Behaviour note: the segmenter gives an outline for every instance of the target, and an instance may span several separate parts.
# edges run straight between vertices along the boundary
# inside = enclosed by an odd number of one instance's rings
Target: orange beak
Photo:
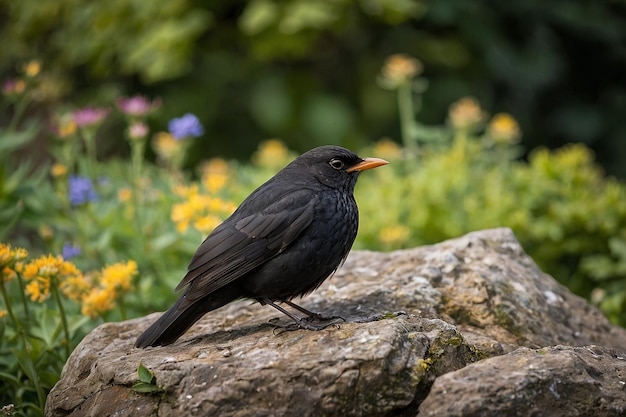
[[[346,170],[347,172],[351,172],[358,171],[358,172],[374,168],[384,165],[388,164],[389,162],[383,159],[379,158],[365,158],[360,162]]]

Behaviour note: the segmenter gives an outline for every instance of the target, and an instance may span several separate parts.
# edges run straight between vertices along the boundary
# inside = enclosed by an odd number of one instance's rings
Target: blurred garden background
[[[355,248],[391,250],[441,241],[473,230],[509,226],[542,269],[601,309],[615,324],[626,325],[626,113],[626,4],[623,0],[534,2],[371,0],[286,1],[270,0],[204,2],[116,0],[104,2],[0,0],[0,83],[0,284],[0,409],[0,414],[41,415],[46,394],[56,381],[68,355],[87,332],[101,322],[136,317],[167,308],[175,298],[173,291],[198,244],[246,195],[301,152],[322,144],[340,144],[363,155],[390,159],[390,165],[362,176],[356,190],[362,220]]]

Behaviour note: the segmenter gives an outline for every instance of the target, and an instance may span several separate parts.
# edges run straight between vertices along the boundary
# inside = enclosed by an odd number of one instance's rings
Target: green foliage
[[[626,283],[624,279],[626,268],[624,231],[626,227],[626,184],[612,177],[606,177],[595,161],[593,153],[584,145],[574,144],[552,151],[542,147],[531,152],[526,162],[516,160],[519,150],[515,143],[519,136],[519,129],[510,115],[496,114],[485,124],[487,114],[472,99],[463,99],[450,107],[448,128],[422,126],[417,122],[415,132],[436,130],[441,135],[438,142],[422,141],[418,148],[411,144],[420,137],[408,138],[411,148],[401,150],[382,144],[373,149],[373,153],[390,153],[389,159],[396,158],[396,163],[375,172],[372,178],[364,177],[357,192],[363,220],[357,244],[368,247],[381,247],[389,249],[433,243],[475,230],[505,226],[512,228],[525,249],[541,267],[575,292],[597,303],[607,316],[616,323],[626,326]],[[398,95],[403,94],[403,86],[398,84]],[[400,100],[400,106],[412,104]]]
[[[77,1],[65,1],[43,4],[37,1],[25,0],[6,5],[12,18],[4,22],[3,36],[11,35],[15,40],[5,52],[5,57],[27,59],[31,58],[33,43],[39,48],[38,55],[59,70],[87,65],[92,73],[100,78],[110,76],[113,67],[122,74],[137,74],[147,83],[173,78],[189,71],[193,41],[211,25],[211,12],[195,8],[186,1],[155,1],[149,2],[118,0],[85,4]],[[47,44],[39,44],[39,39]]]
[[[427,154],[420,160],[399,161],[376,173],[376,179],[363,178],[357,191],[362,217],[358,244],[362,247],[385,246],[390,249],[433,243],[479,229],[504,226],[511,227],[531,257],[547,272],[554,276],[576,293],[588,298],[596,291],[601,309],[616,323],[626,324],[623,314],[626,291],[624,276],[625,265],[623,232],[626,228],[626,186],[613,178],[603,177],[588,148],[581,145],[572,145],[554,152],[540,149],[532,153],[528,163],[502,160],[495,150],[486,149],[475,142],[466,143],[455,141],[449,149]],[[405,238],[386,242],[385,233],[394,226],[400,227]]]
[[[140,363],[137,370],[138,376],[138,381],[134,383],[131,389],[139,393],[150,394],[154,394],[161,393],[165,390],[157,385],[157,380],[153,373],[148,369],[141,363]]]
[[[382,136],[400,137],[392,97],[370,83],[385,56],[395,52],[410,53],[428,66],[429,91],[424,94],[420,122],[438,125],[449,103],[465,95],[475,96],[491,108],[501,108],[514,113],[524,128],[526,150],[542,145],[554,148],[569,142],[582,142],[593,148],[607,171],[624,175],[626,121],[622,116],[626,90],[622,75],[626,71],[622,51],[626,33],[624,2],[597,2],[592,4],[559,0],[555,3],[428,0],[306,1],[255,0],[246,2],[218,1],[209,2],[116,0],[89,3],[67,0],[55,2],[0,0],[0,41],[0,74],[13,74],[20,62],[40,58],[49,71],[43,95],[51,100],[41,105],[51,109],[60,98],[69,97],[76,102],[96,103],[128,90],[161,96],[167,104],[154,123],[160,128],[182,108],[198,114],[209,133],[210,143],[194,150],[199,160],[216,154],[236,156],[244,161],[260,138],[280,137],[300,152],[328,138],[326,130],[337,136],[331,141],[356,149]],[[339,112],[323,111],[319,103],[327,103]],[[319,120],[329,113],[332,117],[320,124]]]

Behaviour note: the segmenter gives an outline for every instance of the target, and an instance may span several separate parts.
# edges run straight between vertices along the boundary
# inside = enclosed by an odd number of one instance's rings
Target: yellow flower
[[[65,279],[60,283],[59,288],[63,294],[73,301],[78,302],[88,293],[91,286],[89,281],[82,275],[76,275],[70,276]]]
[[[50,278],[42,276],[36,276],[26,285],[25,290],[26,294],[30,296],[32,302],[43,302],[49,297],[50,293]]]
[[[40,237],[44,240],[48,240],[52,239],[54,235],[54,231],[53,230],[50,226],[44,225],[39,228],[39,233]]]
[[[183,233],[192,225],[198,230],[204,233],[208,233],[223,220],[223,218],[232,213],[236,208],[234,204],[219,198],[194,193],[188,196],[187,201],[176,204],[173,207],[170,216],[172,221],[176,224],[176,228],[178,232]]]
[[[3,309],[1,310],[0,311],[0,319],[4,318],[8,313],[8,311],[4,309]]]
[[[203,174],[219,174],[228,175],[230,171],[230,167],[227,161],[221,158],[213,158],[208,161],[202,164],[201,170]]]
[[[188,228],[190,222],[193,217],[194,213],[193,207],[186,203],[178,203],[173,206],[170,216],[172,221],[176,224],[177,231],[181,233],[185,232]]]
[[[449,109],[449,119],[454,129],[461,130],[465,130],[474,128],[478,125],[483,122],[486,117],[486,113],[481,108],[477,100],[471,97],[464,97],[451,105]]]
[[[420,61],[405,54],[394,54],[387,58],[381,71],[381,74],[385,83],[388,87],[395,88],[422,73],[423,69],[423,65]]]
[[[261,143],[252,158],[257,165],[270,168],[284,165],[285,161],[289,158],[289,150],[283,142],[277,139],[271,139]]]
[[[172,134],[167,132],[158,132],[153,136],[152,143],[153,149],[158,156],[163,159],[167,161],[172,159],[181,151],[182,145],[182,141],[176,140]]]
[[[13,269],[7,266],[2,269],[1,273],[4,282],[8,282],[16,278],[17,276],[16,271]]]
[[[220,158],[213,158],[201,166],[201,177],[203,186],[211,193],[216,193],[224,187],[228,181],[230,168],[227,162]]]
[[[395,142],[389,138],[381,138],[375,145],[374,150],[374,154],[380,157],[387,159],[399,159],[402,154],[402,148]]]
[[[118,200],[121,202],[126,202],[130,200],[132,196],[132,190],[129,188],[121,188],[118,192]]]
[[[63,260],[63,257],[57,257],[60,261],[57,268],[61,276],[60,278],[67,279],[67,278],[82,275],[81,271],[77,268],[75,264],[71,262]]]
[[[13,266],[17,262],[23,261],[28,255],[27,249],[21,248],[14,248],[9,244],[0,243],[0,266]]]
[[[58,163],[54,163],[51,168],[51,175],[56,178],[65,176],[67,173],[67,167],[63,164]]]
[[[185,198],[189,198],[198,194],[199,192],[198,184],[194,183],[190,185],[189,186],[180,184],[176,185],[173,190],[175,194],[181,197]]]
[[[16,271],[20,272],[23,265],[23,261],[28,257],[28,252],[23,248],[14,248],[9,244],[0,243],[0,271],[3,281],[6,282],[10,281],[16,277]]]
[[[513,144],[518,142],[521,137],[521,131],[518,123],[509,113],[498,113],[492,117],[487,127],[487,131],[492,140],[497,143]]]
[[[113,309],[115,305],[116,291],[111,289],[95,287],[82,299],[81,314],[94,318],[98,317],[105,312]]]
[[[24,266],[22,273],[25,279],[28,283],[25,289],[26,294],[29,295],[32,301],[43,302],[49,295],[51,285],[57,285],[63,288],[63,282],[68,279],[77,280],[82,274],[74,264],[68,261],[63,260],[61,256],[44,255],[31,261]],[[51,284],[51,280],[55,281]]]
[[[132,278],[138,273],[136,261],[130,260],[125,263],[121,262],[105,267],[101,272],[100,281],[100,285],[104,288],[110,289],[116,291],[123,290],[121,291],[130,290]]]
[[[9,264],[10,261],[11,263],[13,257],[12,252],[11,245],[0,243],[0,266],[10,265]]]
[[[68,138],[72,136],[76,133],[77,129],[77,125],[73,118],[65,117],[61,124],[57,128],[57,134],[59,138],[63,139]]]
[[[41,61],[37,60],[32,60],[23,65],[23,71],[25,75],[32,78],[33,77],[37,76],[41,71],[42,66]]]
[[[410,234],[410,230],[406,226],[400,225],[395,225],[382,228],[379,233],[379,237],[382,243],[387,244],[398,244],[404,242],[408,238]]]
[[[115,307],[115,300],[120,296],[122,292],[132,288],[131,283],[133,277],[138,274],[137,263],[131,260],[126,262],[120,262],[107,266],[97,273],[88,281],[87,279],[71,281],[67,282],[67,288],[72,290],[65,293],[72,299],[81,301],[81,314],[94,318],[99,316]],[[89,281],[96,281],[97,285],[89,285]]]
[[[222,219],[217,216],[213,215],[207,215],[196,219],[194,223],[194,227],[199,231],[204,234],[208,234],[210,232],[221,223]]]
[[[203,185],[207,188],[206,189],[212,193],[216,193],[220,190],[226,185],[228,178],[226,175],[218,174],[210,174],[202,178]]]

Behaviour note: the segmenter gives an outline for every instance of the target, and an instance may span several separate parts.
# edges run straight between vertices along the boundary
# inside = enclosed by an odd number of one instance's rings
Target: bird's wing
[[[187,273],[176,289],[180,289],[191,283],[194,291],[188,291],[186,297],[190,302],[208,295],[242,276],[280,253],[304,231],[312,221],[314,216],[314,208],[318,200],[317,196],[311,197],[311,192],[305,189],[287,194],[258,213],[252,214],[237,220],[232,218],[227,220],[210,234],[197,250],[188,268]]]

